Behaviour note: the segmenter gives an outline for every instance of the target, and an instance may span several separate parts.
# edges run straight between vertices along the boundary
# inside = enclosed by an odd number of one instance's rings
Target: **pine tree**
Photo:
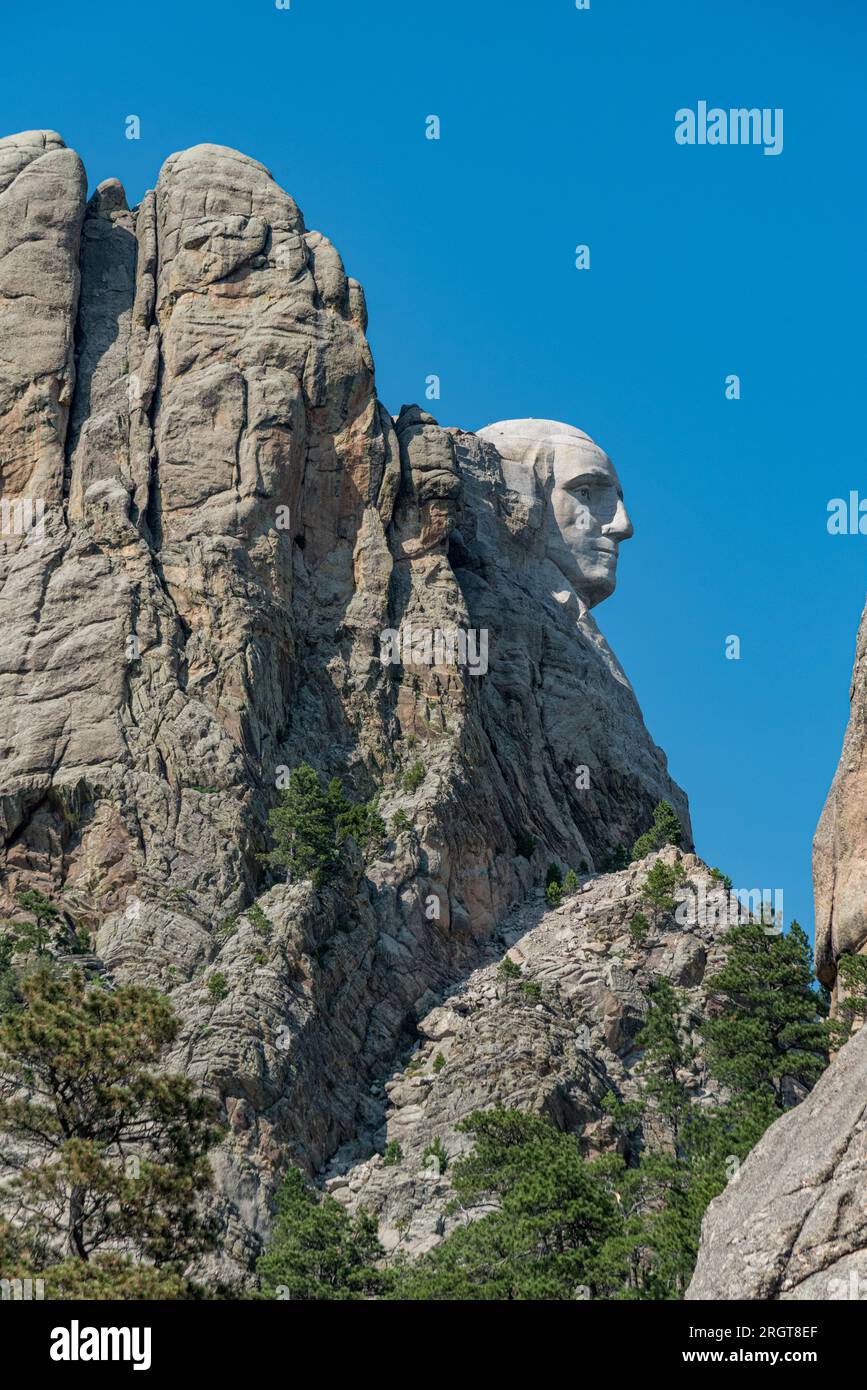
[[[351,804],[345,794],[339,779],[335,778],[328,784],[327,797],[339,845],[349,836],[353,838],[366,860],[381,850],[387,834],[386,827],[378,809],[378,794],[366,802]]]
[[[632,850],[632,861],[639,860],[669,844],[680,845],[683,835],[682,826],[672,806],[666,800],[658,802],[654,809],[651,826],[636,841]]]
[[[157,1265],[182,1265],[214,1244],[211,1224],[198,1211],[198,1199],[212,1184],[206,1152],[218,1139],[210,1105],[186,1078],[151,1070],[178,1031],[170,1005],[154,991],[128,986],[111,992],[96,984],[88,985],[79,970],[62,977],[40,969],[21,982],[23,1004],[0,1021],[0,1130],[10,1142],[1,1157],[16,1173],[0,1194],[0,1205],[15,1217],[31,1248],[58,1250],[84,1262],[100,1251],[130,1243],[140,1258]]]
[[[867,1017],[867,956],[843,954],[838,961],[838,996],[834,1017],[828,1025],[833,1047],[842,1047],[854,1033],[856,1023],[860,1028]]]
[[[0,1021],[9,1012],[20,1005],[21,999],[18,984],[18,978],[13,964],[14,948],[13,941],[9,938],[0,938]]]
[[[498,1107],[488,1112],[474,1112],[458,1128],[475,1139],[473,1153],[454,1163],[452,1181],[461,1206],[488,1213],[456,1229],[443,1243],[421,1259],[398,1269],[392,1297],[416,1300],[546,1300],[582,1298],[582,1288],[591,1289],[595,1260],[605,1241],[620,1229],[621,1219],[607,1176],[611,1165],[607,1159],[591,1165],[582,1158],[576,1135],[558,1132],[547,1119]]]
[[[679,863],[670,867],[660,859],[653,865],[641,890],[643,900],[652,911],[655,920],[676,908],[675,888],[686,877],[683,868]]]
[[[777,1111],[785,1109],[784,1082],[788,1077],[810,1088],[827,1065],[828,1028],[820,1017],[821,1003],[813,987],[813,963],[809,940],[796,921],[787,933],[769,932],[761,923],[737,924],[725,934],[728,948],[725,966],[705,983],[706,993],[717,1001],[723,1012],[705,1022],[702,1029],[709,1064],[715,1076],[731,1090],[733,1097],[744,1102],[769,1101]]]
[[[273,850],[260,857],[264,862],[287,871],[289,882],[311,878],[315,887],[321,887],[337,868],[340,860],[340,846],[351,835],[367,859],[379,850],[388,833],[378,810],[378,795],[366,802],[353,804],[347,799],[339,778],[332,778],[324,792],[315,770],[305,763],[291,772],[288,787],[282,790],[278,804],[269,814],[268,822],[274,841]]]
[[[32,919],[24,922],[8,922],[1,924],[8,930],[12,954],[31,954],[39,958],[47,958],[50,954],[50,948],[61,934],[62,924],[60,911],[36,889],[29,889],[16,894],[19,907],[32,914]]]
[[[311,878],[318,888],[337,864],[337,852],[335,834],[335,809],[333,792],[324,793],[315,769],[305,763],[291,772],[288,786],[281,791],[278,805],[269,812],[268,824],[274,838],[274,848],[262,858],[273,866],[285,869],[290,882]]]
[[[364,1299],[382,1291],[387,1276],[374,1266],[385,1255],[378,1242],[376,1220],[363,1210],[353,1218],[337,1200],[329,1195],[321,1197],[306,1185],[302,1173],[296,1168],[290,1168],[277,1195],[277,1220],[270,1243],[256,1265],[265,1297],[279,1296],[298,1301]]]
[[[677,1147],[684,1118],[690,1107],[689,1093],[679,1076],[691,1060],[691,1053],[682,1040],[680,1025],[680,1002],[677,992],[665,977],[657,977],[649,988],[649,1007],[645,1024],[636,1037],[635,1047],[644,1051],[641,1068],[645,1092],[668,1123]]]

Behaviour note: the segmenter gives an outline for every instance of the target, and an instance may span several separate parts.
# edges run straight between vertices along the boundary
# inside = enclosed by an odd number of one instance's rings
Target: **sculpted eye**
[[[582,486],[577,489],[577,496],[583,501],[589,503],[591,495],[590,487],[586,486]]]

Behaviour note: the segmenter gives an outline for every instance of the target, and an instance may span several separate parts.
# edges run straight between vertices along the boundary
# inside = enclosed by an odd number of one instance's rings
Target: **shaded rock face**
[[[867,614],[865,610],[857,636],[855,661],[850,690],[851,708],[841,758],[813,842],[813,869],[816,927],[817,975],[827,986],[836,986],[837,962],[842,954],[859,954],[867,950],[867,756]]]
[[[723,1194],[711,1203],[704,1219],[697,1267],[686,1297],[691,1300],[750,1299],[766,1300],[867,1299],[867,1216],[864,1193],[867,1188],[867,1029],[861,1029],[839,1054],[804,1101],[772,1124]]]
[[[582,568],[565,575],[574,516],[558,489],[557,449],[535,441],[551,465],[516,474],[515,450],[441,426],[415,405],[392,418],[377,400],[362,288],[261,164],[235,151],[207,144],[170,157],[141,205],[131,210],[117,181],[102,183],[87,203],[82,163],[52,132],[0,139],[0,622],[0,911],[10,916],[21,888],[40,887],[91,929],[108,973],[165,989],[183,1021],[173,1061],[219,1093],[229,1131],[216,1159],[225,1230],[223,1274],[248,1265],[269,1225],[274,1186],[290,1160],[314,1173],[346,1142],[377,1127],[369,1086],[386,1077],[437,996],[472,969],[509,908],[524,899],[552,857],[592,872],[618,843],[632,844],[662,796],[677,808],[690,844],[688,807],[645,728],[630,685],[587,610],[614,578],[609,539],[595,557],[604,574],[582,593]],[[385,820],[402,810],[412,822],[369,866],[354,861],[344,882],[314,896],[309,885],[272,885],[258,861],[279,779],[304,760],[363,799],[380,789]],[[407,630],[487,636],[484,663],[415,644],[384,660],[383,635]],[[600,491],[593,526],[627,538]],[[257,897],[270,926],[262,933],[243,914]],[[225,976],[226,996],[217,1000],[205,984],[215,970]]]
[[[418,1024],[419,1042],[388,1079],[371,1087],[372,1131],[341,1148],[321,1176],[325,1187],[352,1212],[363,1206],[377,1215],[381,1240],[389,1254],[421,1255],[469,1217],[465,1210],[452,1211],[451,1163],[471,1150],[473,1140],[456,1128],[471,1112],[499,1104],[545,1115],[560,1128],[577,1133],[588,1159],[618,1146],[618,1138],[603,1104],[606,1095],[645,1100],[635,1039],[647,1018],[649,985],[661,975],[682,991],[681,1027],[694,1061],[682,1078],[695,1104],[716,1104],[723,1098],[703,1061],[699,1028],[707,1016],[702,982],[723,964],[724,930],[700,918],[688,931],[670,919],[653,924],[646,940],[638,944],[628,930],[634,914],[645,908],[640,891],[656,859],[684,866],[684,890],[703,888],[712,910],[724,893],[701,860],[670,847],[620,872],[583,880],[580,891],[552,910],[540,890],[506,917],[476,969],[442,996]],[[643,1123],[657,1145],[666,1145],[665,1123],[651,1110]],[[437,1140],[449,1158],[444,1170],[424,1152]],[[506,955],[521,975],[505,979],[500,966]]]
[[[690,842],[687,800],[668,775],[664,753],[647,737],[637,700],[619,663],[598,628],[584,597],[571,584],[564,567],[580,582],[571,548],[569,563],[562,560],[563,538],[551,506],[552,460],[542,472],[535,444],[530,466],[502,457],[485,430],[475,435],[455,431],[454,441],[462,488],[449,552],[473,627],[489,631],[490,671],[480,690],[480,735],[484,742],[492,791],[507,821],[520,807],[520,823],[545,840],[568,865],[599,865],[612,845],[633,843],[631,827],[646,817],[647,789],[653,803],[666,798],[675,807]],[[509,452],[514,454],[514,434],[507,434]],[[632,533],[627,519],[621,531]]]

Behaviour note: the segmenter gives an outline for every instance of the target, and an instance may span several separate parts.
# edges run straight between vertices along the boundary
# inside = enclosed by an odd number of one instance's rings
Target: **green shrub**
[[[562,887],[564,894],[569,895],[574,894],[580,886],[578,877],[574,870],[570,868],[565,875],[562,883]]]
[[[629,925],[629,932],[631,937],[636,944],[643,944],[647,938],[650,925],[647,918],[642,912],[638,911],[634,915]]]
[[[401,782],[403,789],[408,792],[413,792],[423,783],[426,774],[424,764],[417,759],[403,775]]]
[[[528,860],[532,858],[536,845],[536,840],[534,836],[528,832],[522,830],[517,833],[515,838],[516,854]]]
[[[209,993],[214,1001],[218,1002],[224,999],[228,995],[229,989],[227,980],[224,973],[219,971],[212,973],[207,982],[207,988]]]
[[[501,962],[497,970],[497,978],[502,982],[508,983],[521,977],[521,967],[507,955]]]
[[[267,937],[271,935],[272,925],[268,918],[258,903],[254,903],[251,907],[247,909],[246,915],[252,927],[258,932]]]
[[[609,873],[618,872],[628,867],[631,858],[622,844],[618,844],[611,853],[602,860],[601,869],[602,873]]]
[[[518,988],[527,1000],[535,1004],[541,1000],[542,996],[542,990],[540,984],[534,981],[527,981],[521,980],[518,985]]]
[[[545,878],[545,884],[546,888],[555,883],[559,886],[561,882],[561,877],[562,871],[559,865],[555,862],[551,862],[548,866]]]
[[[446,1064],[443,1054],[440,1051],[436,1056],[433,1063],[433,1070],[436,1075],[441,1071],[442,1071]]]
[[[651,826],[638,838],[633,846],[631,857],[633,861],[644,858],[650,853],[662,848],[667,844],[680,845],[683,835],[681,824],[674,810],[667,801],[661,800],[654,809]]]
[[[218,939],[223,942],[228,941],[237,931],[238,914],[226,916],[221,924],[216,933]]]
[[[563,891],[561,885],[557,882],[552,882],[547,886],[545,895],[548,902],[551,906],[556,907],[560,905],[562,901]]]
[[[367,862],[376,855],[382,847],[387,836],[386,826],[378,810],[378,794],[366,802],[351,804],[345,796],[339,778],[330,781],[326,796],[332,808],[339,845],[350,835],[355,841]]]
[[[862,1025],[867,1017],[867,956],[843,954],[838,961],[838,996],[835,1016],[829,1026],[833,1046],[840,1047],[854,1034],[856,1022]]]
[[[392,831],[396,835],[412,830],[414,824],[404,811],[401,809],[396,812],[392,818]]]
[[[388,1167],[396,1166],[402,1161],[403,1155],[400,1143],[396,1140],[391,1140],[387,1144],[383,1154],[383,1166]]]
[[[448,1164],[448,1156],[441,1139],[438,1137],[426,1146],[421,1155],[422,1170],[436,1164],[436,1171],[441,1175],[446,1171]]]

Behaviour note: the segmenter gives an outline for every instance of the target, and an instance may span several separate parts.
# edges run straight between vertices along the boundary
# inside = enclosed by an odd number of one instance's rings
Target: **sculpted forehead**
[[[552,440],[553,453],[552,468],[554,479],[561,486],[570,487],[581,481],[603,481],[620,485],[613,465],[605,453],[591,441],[577,440],[569,436],[559,436]]]
[[[593,442],[587,434],[576,427],[558,421],[530,418],[495,422],[476,432],[499,447],[500,442],[517,452],[531,447],[535,444],[550,442],[553,438],[569,438],[592,445]]]
[[[479,436],[493,444],[504,459],[533,467],[540,477],[553,475],[557,483],[565,485],[581,477],[595,477],[617,482],[616,472],[607,456],[584,431],[562,422],[529,418],[497,422],[477,431]]]

